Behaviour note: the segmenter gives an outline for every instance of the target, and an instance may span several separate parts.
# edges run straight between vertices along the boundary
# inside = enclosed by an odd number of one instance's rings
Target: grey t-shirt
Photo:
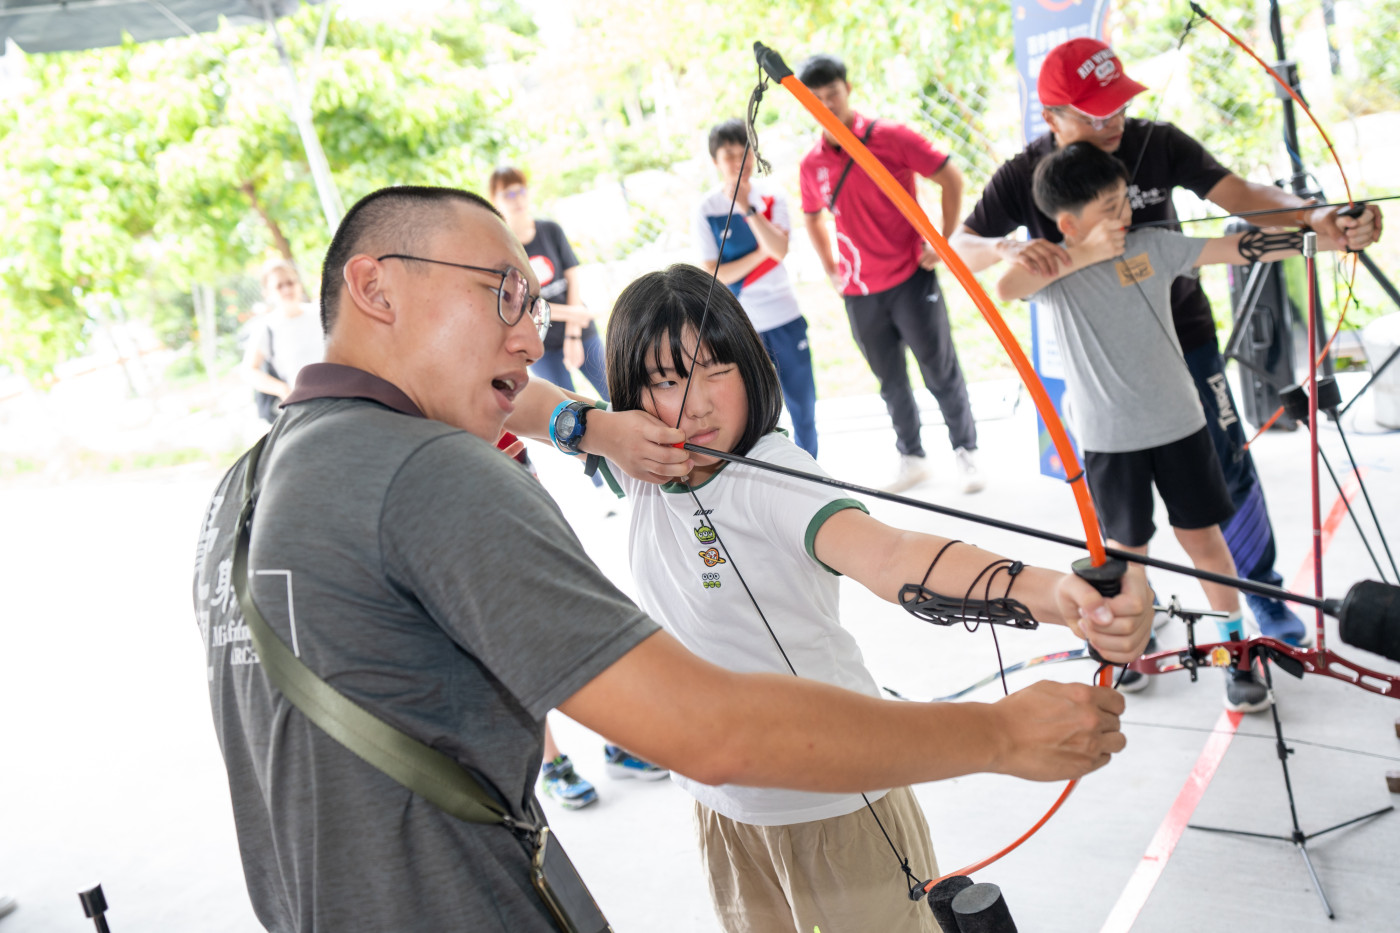
[[[1123,257],[1086,267],[1046,286],[1030,298],[1053,308],[1056,334],[1065,368],[1070,423],[1083,449],[1098,452],[1122,452],[1151,448],[1182,439],[1206,425],[1203,411],[1172,323],[1170,296],[1172,284],[1178,276],[1194,275],[1194,264],[1208,241],[1162,230],[1148,229],[1128,233]]]
[[[259,470],[263,487],[254,517],[249,565],[255,601],[273,629],[311,669],[350,699],[486,777],[517,816],[533,805],[546,714],[657,629],[591,562],[544,488],[515,462],[471,434],[360,398],[317,398],[290,406],[273,430]],[[242,500],[243,460],[224,479],[209,506],[197,554],[194,603],[206,645],[214,722],[225,759],[247,885],[257,918],[272,931],[554,931],[531,884],[526,850],[505,827],[459,822],[374,769],[311,724],[270,685],[261,670],[230,583],[234,525]]]

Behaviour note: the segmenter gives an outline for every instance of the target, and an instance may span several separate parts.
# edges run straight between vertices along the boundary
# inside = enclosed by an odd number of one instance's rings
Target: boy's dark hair
[[[1032,193],[1037,208],[1054,221],[1062,211],[1079,215],[1084,208],[1120,180],[1129,181],[1129,174],[1126,166],[1114,156],[1085,141],[1079,141],[1060,148],[1046,156],[1036,165],[1032,179]]]
[[[682,341],[687,331],[698,334],[712,275],[695,266],[675,263],[663,271],[648,273],[629,284],[619,296],[608,319],[606,364],[612,409],[620,411],[642,409],[645,391],[658,364],[658,348],[665,342],[679,378],[686,378],[691,358]],[[760,438],[776,429],[782,407],[782,394],[776,371],[748,317],[731,291],[720,284],[712,292],[701,338],[714,361],[736,365],[746,390],[748,409],[746,430],[732,452],[745,455]]]
[[[377,190],[360,199],[344,216],[327,250],[323,264],[320,302],[323,333],[330,334],[338,314],[344,267],[351,257],[363,252],[418,254],[437,221],[441,220],[448,205],[456,200],[485,208],[498,218],[502,216],[489,201],[474,193],[454,188],[418,186],[394,186]]]
[[[746,126],[743,120],[738,118],[733,118],[715,125],[709,133],[708,146],[710,156],[714,161],[721,146],[733,144],[746,145],[748,140]]]
[[[847,71],[844,62],[836,56],[824,53],[819,53],[811,56],[800,63],[797,69],[797,75],[800,81],[810,89],[822,88],[837,81],[847,82]]]

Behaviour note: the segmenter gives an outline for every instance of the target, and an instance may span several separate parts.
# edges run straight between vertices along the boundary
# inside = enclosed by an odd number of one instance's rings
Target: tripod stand
[[[1393,804],[1312,833],[1304,833],[1300,827],[1295,799],[1288,764],[1288,757],[1295,751],[1287,746],[1282,730],[1276,697],[1270,707],[1276,740],[1275,746],[1282,770],[1293,829],[1289,835],[1267,834],[1234,829],[1188,824],[1188,828],[1204,831],[1288,842],[1295,846],[1311,879],[1319,899],[1328,918],[1335,919],[1335,913],[1328,900],[1307,849],[1308,841],[1336,830],[1378,817],[1395,809]],[[1267,687],[1272,695],[1273,689],[1272,672],[1268,657],[1262,654],[1260,659]]]

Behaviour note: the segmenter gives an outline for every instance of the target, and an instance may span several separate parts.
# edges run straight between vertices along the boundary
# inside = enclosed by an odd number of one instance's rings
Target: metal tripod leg
[[[1276,701],[1270,706],[1276,739],[1276,750],[1281,764],[1292,824],[1292,832],[1288,836],[1190,824],[1187,828],[1225,834],[1277,840],[1292,843],[1300,854],[1318,897],[1328,918],[1334,919],[1335,915],[1307,850],[1307,841],[1321,835],[1380,816],[1396,808],[1389,806],[1348,820],[1311,834],[1305,834],[1300,828],[1287,760],[1293,750],[1286,746]],[[1271,694],[1273,690],[1271,667],[1267,658],[1261,658],[1266,684]]]

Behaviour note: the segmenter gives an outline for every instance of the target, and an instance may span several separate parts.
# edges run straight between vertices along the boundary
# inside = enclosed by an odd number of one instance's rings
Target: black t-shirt
[[[1229,173],[1200,143],[1170,123],[1128,118],[1116,156],[1132,171],[1140,160],[1129,187],[1133,223],[1176,219],[1170,191],[1175,187],[1187,188],[1202,198]],[[1053,135],[1047,132],[998,169],[964,223],[977,236],[1002,237],[1025,225],[1031,237],[1058,243],[1064,238],[1051,219],[1039,211],[1033,201],[1031,181],[1036,163],[1054,149]],[[1211,309],[1197,277],[1177,278],[1172,289],[1173,320],[1183,351],[1190,351],[1216,339]]]
[[[567,301],[568,287],[564,274],[566,270],[576,267],[579,263],[560,225],[554,222],[540,219],[535,222],[536,231],[534,239],[523,246],[540,283],[540,294],[547,302],[563,304]],[[565,325],[561,320],[552,323],[544,339],[545,351],[559,351],[564,343]],[[582,333],[585,338],[596,337],[598,333],[594,323],[590,322]]]

